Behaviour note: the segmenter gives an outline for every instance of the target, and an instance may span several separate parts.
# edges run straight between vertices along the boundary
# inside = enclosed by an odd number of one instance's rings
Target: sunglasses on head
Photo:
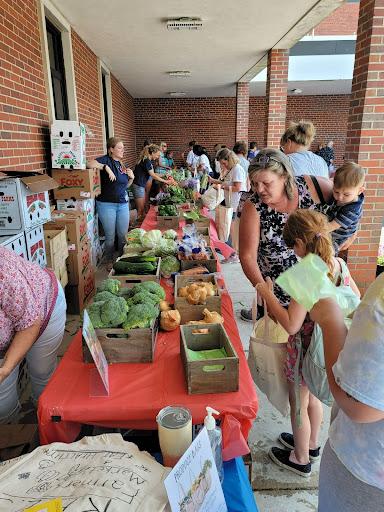
[[[258,155],[254,158],[253,162],[258,164],[259,165],[264,168],[266,168],[267,164],[271,161],[275,162],[281,165],[283,164],[278,160],[269,155],[261,154],[263,155]]]

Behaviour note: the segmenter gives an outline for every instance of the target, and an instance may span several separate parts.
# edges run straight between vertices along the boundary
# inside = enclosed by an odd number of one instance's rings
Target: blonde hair
[[[334,177],[334,187],[339,188],[353,188],[363,186],[365,179],[366,172],[361,166],[352,161],[350,162],[346,162],[340,167],[336,171]]]
[[[334,251],[331,237],[328,230],[328,220],[326,216],[313,210],[303,209],[299,209],[290,214],[283,229],[283,239],[288,247],[293,247],[297,239],[301,240],[304,244],[307,252],[318,255],[329,267],[330,273],[327,275],[332,278]]]
[[[228,161],[228,168],[231,169],[237,164],[239,163],[239,159],[235,154],[234,152],[227,148],[221,148],[217,153],[216,157],[217,161],[224,160]]]
[[[252,182],[252,177],[257,173],[261,171],[267,170],[285,179],[285,191],[289,200],[293,199],[296,187],[293,170],[289,158],[282,151],[270,148],[262,149],[251,162],[248,169],[249,178]]]
[[[111,154],[110,150],[114,148],[118,143],[123,142],[121,138],[117,137],[109,137],[107,141],[107,152],[110,157],[111,155]]]
[[[139,163],[146,159],[150,159],[151,156],[155,153],[160,151],[160,147],[158,145],[154,144],[148,144],[150,145],[144,147],[141,152],[137,163]]]
[[[297,144],[302,146],[309,147],[313,141],[316,134],[315,128],[312,122],[308,121],[301,120],[298,122],[291,122],[289,126],[284,133],[281,138],[281,144],[286,144],[290,140]]]

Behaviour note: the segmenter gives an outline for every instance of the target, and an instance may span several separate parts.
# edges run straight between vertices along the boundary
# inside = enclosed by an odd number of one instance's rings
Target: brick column
[[[236,115],[236,141],[243,141],[248,142],[248,136],[249,114],[249,82],[237,82],[237,92]]]
[[[265,135],[266,146],[278,148],[280,143],[280,139],[285,130],[286,122],[287,93],[288,73],[289,50],[279,49],[271,49],[268,54],[267,80],[266,87],[266,112]]]
[[[384,23],[384,0],[361,0],[357,36],[355,61],[347,134],[345,160],[354,160],[367,169],[365,202],[363,215],[357,239],[348,252],[348,265],[353,277],[362,292],[375,278],[379,242],[382,222],[384,215],[384,197],[383,193],[384,175]]]

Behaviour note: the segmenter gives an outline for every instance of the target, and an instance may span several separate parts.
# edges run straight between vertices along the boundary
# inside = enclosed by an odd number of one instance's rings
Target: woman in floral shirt
[[[66,303],[62,288],[54,274],[49,270],[43,270],[38,265],[33,264],[18,256],[12,251],[0,246],[0,423],[8,423],[18,411],[19,405],[17,390],[17,381],[20,362],[26,357],[31,380],[33,400],[37,400],[55,369],[57,352],[63,337],[66,317]]]

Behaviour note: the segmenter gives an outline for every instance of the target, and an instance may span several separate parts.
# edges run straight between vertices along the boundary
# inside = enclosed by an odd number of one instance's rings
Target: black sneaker
[[[252,313],[252,309],[241,309],[240,316],[242,320],[249,322],[253,322]]]
[[[268,453],[272,461],[281,467],[289,470],[306,478],[311,477],[311,463],[305,464],[297,464],[289,460],[290,455],[290,451],[282,449],[276,447],[272,447]]]
[[[284,446],[290,449],[294,449],[294,438],[292,434],[284,432],[284,433],[280,434],[279,438],[278,439]],[[313,462],[317,461],[320,457],[320,447],[316,448],[318,449],[309,449],[309,458],[311,462]]]

